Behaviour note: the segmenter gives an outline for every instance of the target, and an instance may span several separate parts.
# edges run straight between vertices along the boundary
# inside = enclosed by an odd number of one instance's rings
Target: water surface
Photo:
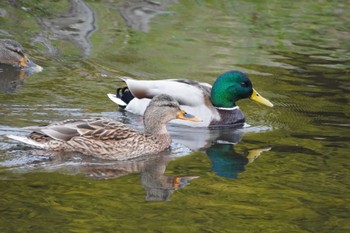
[[[350,201],[349,156],[350,28],[349,5],[347,1],[171,1],[84,1],[80,0],[30,1],[13,0],[0,3],[0,37],[14,39],[21,42],[36,63],[44,67],[44,71],[21,79],[12,91],[0,91],[0,232],[246,232],[348,232],[350,228],[349,219]],[[19,144],[6,138],[7,134],[25,135],[26,131],[20,127],[48,123],[70,118],[81,118],[103,116],[120,120],[138,129],[142,129],[140,117],[120,111],[105,95],[113,92],[118,84],[115,80],[124,75],[142,79],[186,78],[212,83],[219,74],[233,68],[248,73],[257,90],[276,105],[271,109],[246,100],[237,102],[245,114],[250,127],[239,130],[211,130],[168,127],[175,140],[170,149],[161,154],[133,161],[109,162],[88,158],[78,154],[60,154],[38,150]]]

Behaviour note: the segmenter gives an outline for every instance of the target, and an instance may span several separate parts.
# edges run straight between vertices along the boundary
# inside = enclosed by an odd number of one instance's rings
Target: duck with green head
[[[137,80],[126,77],[120,78],[126,83],[127,87],[118,88],[116,94],[108,94],[108,97],[114,102],[126,110],[133,113],[143,115],[145,109],[152,97],[159,94],[168,94],[177,100],[185,111],[191,112],[202,119],[203,122],[194,124],[175,120],[172,123],[192,126],[197,127],[239,127],[243,125],[245,121],[244,114],[236,104],[238,100],[247,98],[273,108],[272,103],[260,95],[253,87],[252,83],[246,74],[242,72],[233,70],[221,74],[212,85],[191,80],[183,79],[155,80]]]

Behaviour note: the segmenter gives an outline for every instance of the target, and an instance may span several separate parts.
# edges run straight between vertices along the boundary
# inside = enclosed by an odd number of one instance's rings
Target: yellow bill
[[[253,92],[251,96],[250,95],[250,99],[259,103],[265,105],[269,107],[273,107],[273,104],[268,100],[263,97],[254,89],[253,88]]]
[[[190,121],[195,122],[202,122],[202,119],[196,117],[192,115],[187,113],[183,110],[179,110],[177,114],[177,117],[176,118],[178,119]]]
[[[30,66],[28,66],[29,60],[27,56],[24,56],[24,58],[23,56],[19,62],[19,65],[22,67],[26,68]]]
[[[18,63],[19,66],[25,69],[29,68],[31,72],[40,72],[44,69],[42,67],[38,65],[33,62],[25,55],[24,55]]]

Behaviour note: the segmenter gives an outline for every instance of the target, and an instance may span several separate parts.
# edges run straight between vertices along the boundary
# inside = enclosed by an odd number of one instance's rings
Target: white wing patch
[[[167,94],[171,96],[175,99],[181,104],[192,106],[196,106],[205,104],[204,101],[205,99],[202,90],[194,86],[172,80],[141,80],[127,79],[125,81],[129,89],[135,97],[139,97],[137,93],[141,93],[146,96],[140,96],[142,97],[151,98],[157,95],[162,94]]]

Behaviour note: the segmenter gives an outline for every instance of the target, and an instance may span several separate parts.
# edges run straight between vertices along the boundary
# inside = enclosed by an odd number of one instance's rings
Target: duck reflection
[[[256,133],[270,129],[267,127],[253,127],[237,129],[228,128],[218,129],[212,129],[202,128],[204,129],[182,128],[182,129],[174,127],[170,132],[174,141],[187,146],[192,150],[199,151],[204,151],[207,155],[212,165],[211,169],[216,175],[228,178],[237,178],[240,173],[244,172],[246,166],[257,158],[265,151],[270,151],[270,147],[258,149],[250,149],[240,153],[235,150],[235,146],[240,142],[245,133],[253,132]]]
[[[146,192],[146,201],[168,201],[170,196],[178,189],[183,188],[188,185],[190,180],[200,177],[198,176],[168,176],[164,175],[167,164],[173,159],[166,155],[156,155],[140,160],[133,160],[121,162],[117,162],[113,164],[100,165],[94,164],[85,165],[80,167],[79,172],[86,174],[91,177],[97,179],[111,179],[135,173],[141,173],[141,184],[143,185]]]
[[[228,144],[215,144],[207,149],[206,152],[212,164],[212,170],[216,175],[228,178],[238,178],[239,173],[244,172],[246,165],[254,161],[258,157],[262,154],[262,152],[270,150],[270,148],[258,149],[254,149],[246,151],[243,153],[237,153],[232,145]]]
[[[169,161],[164,160],[165,157],[161,157],[157,162],[149,164],[145,166],[143,171],[141,174],[141,181],[147,193],[146,198],[147,201],[165,201],[169,200],[170,195],[178,189],[183,188],[188,185],[190,180],[200,177],[198,176],[165,176],[164,174],[166,166]]]
[[[10,65],[6,65],[0,64],[0,93],[14,93],[23,83],[23,81],[27,76],[24,71],[19,68],[16,68]]]
[[[101,160],[74,153],[68,153],[54,152],[50,153],[40,150],[23,150],[20,154],[18,150],[13,153],[7,154],[0,162],[0,166],[9,167],[13,171],[21,173],[25,173],[37,171],[53,171],[71,175],[76,174],[82,174],[94,179],[113,179],[132,174],[140,174],[141,182],[146,192],[146,201],[168,201],[171,195],[177,190],[189,185],[191,180],[200,177],[195,175],[183,176],[168,176],[164,174],[168,163],[174,159],[167,151],[160,154],[141,157],[136,159],[121,161],[109,161]]]
[[[33,73],[40,72],[30,68],[22,68],[11,66],[13,65],[0,64],[0,93],[13,93],[17,91],[23,84],[24,80],[25,79],[30,75]]]

